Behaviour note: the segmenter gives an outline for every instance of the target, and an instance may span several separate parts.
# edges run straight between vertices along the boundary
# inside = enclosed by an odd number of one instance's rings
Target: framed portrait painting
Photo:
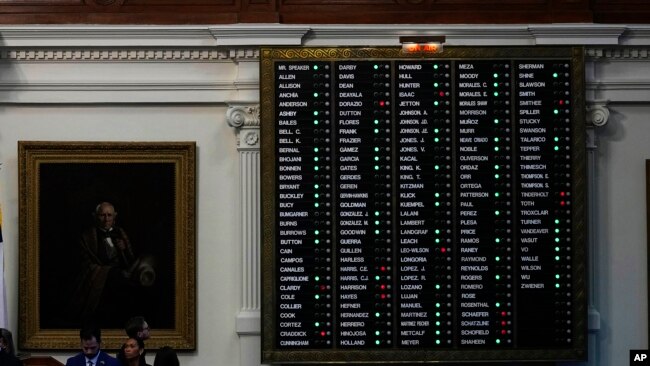
[[[102,328],[103,349],[118,349],[126,337],[124,326],[129,318],[142,315],[152,329],[153,336],[147,343],[148,349],[168,345],[180,350],[191,350],[196,348],[195,289],[195,161],[196,148],[194,142],[63,142],[19,141],[18,146],[19,172],[19,218],[20,224],[19,247],[19,348],[35,350],[79,348],[79,328],[92,325]]]

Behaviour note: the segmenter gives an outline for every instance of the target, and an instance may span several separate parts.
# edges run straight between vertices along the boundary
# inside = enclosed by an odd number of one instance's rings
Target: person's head
[[[149,326],[144,317],[140,316],[136,316],[131,318],[127,321],[125,325],[125,329],[127,336],[135,338],[139,338],[143,340],[146,340],[150,338],[150,330]]]
[[[111,203],[107,202],[102,202],[96,206],[95,211],[96,224],[100,228],[106,230],[112,228],[114,224],[117,213],[114,207]]]
[[[94,327],[88,327],[80,330],[80,334],[81,346],[83,354],[88,358],[93,358],[99,352],[101,344],[101,329]]]
[[[13,355],[15,351],[14,350],[14,346],[12,334],[9,330],[2,328],[0,328],[0,352],[4,352]]]
[[[157,352],[154,361],[153,366],[180,366],[179,360],[176,353],[172,348],[168,346],[164,346]]]
[[[142,339],[133,337],[129,337],[124,344],[122,349],[123,351],[125,360],[131,360],[135,358],[139,358],[143,354],[145,350],[144,343]]]

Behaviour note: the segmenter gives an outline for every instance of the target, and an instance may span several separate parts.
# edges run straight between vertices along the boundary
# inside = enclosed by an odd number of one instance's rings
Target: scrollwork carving
[[[230,126],[235,128],[248,127],[259,127],[260,123],[260,109],[259,105],[251,106],[244,106],[238,105],[236,106],[230,106],[226,114],[227,121]]]
[[[606,103],[595,103],[587,106],[587,121],[597,127],[601,127],[606,125],[608,121],[610,113]]]

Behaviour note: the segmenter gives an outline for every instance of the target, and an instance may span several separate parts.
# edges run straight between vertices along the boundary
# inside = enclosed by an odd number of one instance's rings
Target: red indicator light
[[[386,288],[387,287],[383,284],[380,286],[381,290],[385,290]]]
[[[560,205],[563,206],[565,206],[566,202],[565,204],[565,201],[560,201]]]
[[[562,100],[560,100],[559,103],[560,105],[564,105],[564,101]]]
[[[501,330],[501,334],[504,335],[507,333],[506,330]]]
[[[322,291],[326,290],[326,286],[324,285],[320,285],[320,290]]]
[[[501,311],[501,316],[506,316],[507,314],[504,310],[502,313]]]
[[[325,335],[326,337],[326,332],[325,331],[321,331],[320,334],[320,335],[324,337]]]
[[[385,271],[386,269],[386,267],[385,266],[381,266],[380,270],[381,268],[381,271]]]
[[[446,252],[446,248],[442,247],[444,248],[441,248],[441,252],[444,253]]]
[[[560,196],[564,197],[566,193],[564,192],[560,192]]]
[[[386,297],[386,295],[385,294],[381,294],[380,298],[381,296],[381,299],[385,299]]]
[[[439,96],[443,97],[445,94],[443,91],[440,91],[439,94]]]
[[[381,107],[385,106],[385,101],[380,101],[379,104]]]
[[[501,321],[501,325],[504,326],[506,326],[507,322],[506,324],[506,321]]]

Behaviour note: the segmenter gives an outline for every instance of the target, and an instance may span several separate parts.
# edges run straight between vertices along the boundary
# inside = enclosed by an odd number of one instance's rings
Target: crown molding
[[[82,48],[119,47],[151,48],[162,47],[241,47],[280,46],[399,46],[399,36],[414,36],[441,35],[446,37],[446,45],[472,46],[494,46],[575,45],[650,45],[650,25],[566,24],[477,25],[361,25],[357,24],[333,25],[240,24],[227,25],[185,26],[108,26],[76,25],[0,26],[0,47],[78,47]]]

